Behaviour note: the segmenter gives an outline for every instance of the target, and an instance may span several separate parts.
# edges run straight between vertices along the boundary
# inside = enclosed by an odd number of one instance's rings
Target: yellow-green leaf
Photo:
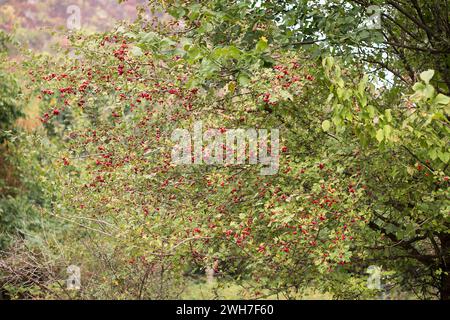
[[[328,120],[326,120],[322,122],[322,127],[323,131],[327,132],[327,130],[328,132],[331,126],[331,122]]]
[[[376,138],[379,142],[383,141],[384,138],[384,134],[383,129],[379,129],[376,134]]]
[[[420,74],[420,78],[426,83],[428,84],[433,77],[435,72],[434,70],[430,69],[426,71],[425,71]]]

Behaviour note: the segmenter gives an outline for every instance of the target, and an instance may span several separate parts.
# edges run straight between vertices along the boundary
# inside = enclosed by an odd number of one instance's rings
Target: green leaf
[[[443,152],[439,151],[438,154],[439,159],[443,162],[446,163],[450,160],[450,153],[446,152]]]
[[[240,58],[241,52],[237,47],[233,46],[229,46],[227,47],[222,47],[214,49],[212,56],[215,59],[219,59],[217,60],[224,59],[228,59],[232,58],[237,60]]]
[[[434,101],[436,104],[447,105],[450,103],[450,97],[446,96],[442,94],[438,94],[435,98]]]
[[[364,92],[366,88],[368,81],[368,76],[365,74],[362,79],[358,85],[358,91],[360,95],[364,95]]]
[[[214,62],[208,59],[203,59],[201,64],[200,73],[201,74],[207,78],[213,75],[219,68]]]
[[[375,107],[372,105],[368,105],[367,110],[369,114],[369,115],[371,118],[375,117],[376,111]]]
[[[324,132],[330,131],[329,130],[331,126],[331,122],[328,120],[326,120],[322,122],[322,128]]]
[[[330,56],[329,56],[325,58],[324,58],[322,62],[322,64],[325,68],[326,70],[330,70],[334,64],[334,58]]]
[[[385,113],[386,121],[388,122],[392,122],[392,116],[391,111],[392,110],[388,109],[384,111],[386,112]]]
[[[429,84],[428,83],[424,91],[424,93],[426,98],[429,99],[433,98],[434,94],[435,94],[435,90],[433,86]]]
[[[413,86],[413,90],[416,91],[420,91],[425,89],[425,85],[423,83],[419,82],[415,83]]]
[[[240,86],[247,86],[250,82],[250,77],[249,77],[245,74],[243,73],[241,73],[239,74],[237,79]]]
[[[383,141],[384,138],[384,134],[383,129],[379,129],[376,134],[376,138],[379,142]]]
[[[383,132],[385,139],[389,139],[391,137],[392,131],[393,131],[391,126],[389,125],[385,125],[383,129]]]
[[[185,15],[186,13],[185,9],[181,7],[171,7],[168,11],[170,15],[177,19],[179,19]]]
[[[435,72],[434,70],[430,69],[426,71],[425,71],[420,74],[420,77],[427,85],[433,77]]]
[[[256,45],[255,51],[256,50],[258,52],[262,52],[266,50],[268,46],[268,40],[263,37],[261,37],[261,38]]]
[[[193,21],[197,19],[199,17],[200,13],[201,5],[199,4],[193,4],[188,7],[189,11],[189,12],[188,16],[189,20]]]
[[[153,43],[158,40],[160,39],[160,37],[157,33],[153,32],[147,32],[149,33],[145,33],[142,37],[141,42],[146,43]]]
[[[435,160],[436,159],[438,155],[437,154],[437,150],[435,149],[431,149],[428,153],[429,156],[431,160]]]
[[[132,50],[130,51],[133,56],[142,56],[143,54],[142,49],[136,46],[134,46],[130,49]]]
[[[192,46],[187,50],[187,54],[189,62],[192,63],[204,57],[203,56],[201,49],[197,46]]]

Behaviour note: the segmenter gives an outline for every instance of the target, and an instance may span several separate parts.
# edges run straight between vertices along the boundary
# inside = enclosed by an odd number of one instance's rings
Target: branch
[[[403,242],[397,238],[394,234],[390,233],[387,232],[384,228],[379,226],[375,223],[373,222],[369,222],[368,226],[373,230],[379,231],[385,234],[390,240],[394,242],[398,245],[403,248],[410,253],[411,257],[419,261],[425,265],[427,265],[434,264],[434,260],[435,256],[429,255],[423,255],[411,244],[416,241],[410,242],[411,241],[407,241]]]
[[[421,21],[417,19],[413,16],[404,8],[399,5],[397,1],[388,0],[387,3],[394,7],[406,17],[413,22],[418,26],[427,32],[427,35],[429,35],[428,33],[432,34],[434,32],[428,26]]]

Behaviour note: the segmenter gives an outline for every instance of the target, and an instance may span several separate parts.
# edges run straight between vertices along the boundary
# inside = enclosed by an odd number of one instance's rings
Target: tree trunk
[[[441,251],[442,259],[441,268],[442,270],[440,288],[440,300],[450,300],[450,235],[446,234],[440,237],[441,245]]]

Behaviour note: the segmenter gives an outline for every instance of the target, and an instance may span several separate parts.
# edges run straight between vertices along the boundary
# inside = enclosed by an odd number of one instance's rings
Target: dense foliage
[[[54,55],[30,53],[22,65],[28,74],[25,87],[29,96],[39,98],[42,127],[30,134],[16,135],[17,166],[32,185],[40,189],[42,202],[31,201],[43,221],[39,228],[4,255],[0,268],[9,293],[14,296],[88,298],[178,298],[192,276],[210,267],[221,279],[242,285],[246,297],[261,298],[275,295],[293,299],[312,289],[343,299],[375,298],[381,293],[366,286],[368,266],[383,266],[383,292],[396,292],[425,299],[450,297],[450,253],[448,175],[449,151],[448,8],[429,5],[429,1],[413,1],[409,4],[393,1],[211,1],[200,3],[195,1],[150,1],[149,8],[155,16],[167,11],[169,19],[148,19],[143,9],[134,24],[123,23],[106,33],[69,33],[70,47]],[[234,128],[280,129],[279,169],[276,175],[260,175],[261,165],[175,165],[172,160],[173,132],[180,128],[193,132],[197,122],[221,135]],[[78,264],[83,272],[82,290],[73,293],[64,289],[65,266]],[[372,29],[362,24],[372,4],[381,10],[380,28]],[[20,259],[38,261],[39,279],[23,270]],[[232,152],[221,141],[214,153]],[[192,155],[208,161],[210,153]]]

